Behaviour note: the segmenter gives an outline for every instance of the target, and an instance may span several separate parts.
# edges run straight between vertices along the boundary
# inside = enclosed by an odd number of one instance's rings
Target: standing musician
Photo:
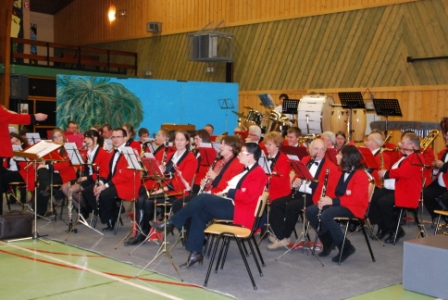
[[[57,161],[43,162],[37,165],[37,173],[39,185],[37,200],[37,206],[36,213],[43,216],[46,212],[50,195],[50,186],[53,184],[63,184],[69,181],[76,179],[76,172],[74,168],[71,164],[70,160],[63,146],[49,154],[50,157],[55,151],[62,157],[62,161]],[[62,130],[56,127],[51,133],[50,137],[52,142],[62,144],[66,143],[66,138]],[[63,196],[62,192],[58,191],[60,194],[55,194],[55,199],[62,200]]]
[[[91,185],[85,188],[84,193],[84,197],[91,207],[96,207],[96,201],[98,201],[100,218],[102,223],[108,225],[103,230],[108,231],[112,231],[115,225],[119,209],[116,203],[116,199],[130,200],[138,198],[138,190],[134,188],[133,179],[135,174],[135,182],[141,183],[141,176],[140,172],[134,173],[134,170],[128,168],[128,164],[126,159],[122,152],[128,139],[126,130],[122,128],[117,128],[112,130],[112,140],[114,149],[109,156],[110,158],[108,162],[110,171],[109,175],[105,181],[100,180],[99,185]]]
[[[1,170],[0,175],[0,193],[1,197],[0,202],[0,215],[4,214],[3,213],[3,194],[8,190],[10,182],[25,182],[27,186],[28,191],[33,191],[35,184],[35,179],[34,164],[27,166],[28,162],[24,161],[15,161],[14,158],[7,158],[4,163],[5,164]],[[11,140],[11,144],[19,146],[24,150],[28,147],[28,142],[25,138],[14,132],[10,133]],[[25,188],[21,188],[20,191],[21,197],[20,202],[24,204],[26,203],[26,194],[27,192]]]
[[[94,214],[98,215],[97,202],[87,203],[82,196],[83,191],[90,186],[92,190],[97,181],[100,180],[105,183],[109,175],[109,168],[110,154],[102,148],[104,140],[97,130],[89,130],[84,133],[84,141],[87,151],[83,156],[86,163],[79,178],[70,182],[64,183],[62,187],[62,191],[66,197],[68,197],[70,188],[74,207],[76,208],[80,207],[80,212],[86,220],[87,219],[90,211],[94,210]],[[97,173],[99,173],[99,178],[97,177]]]
[[[208,132],[204,129],[203,129],[196,131],[196,132],[194,136],[194,143],[195,147],[192,151],[198,161],[198,168],[196,172],[195,180],[192,191],[193,193],[197,194],[200,188],[200,183],[204,177],[205,177],[210,165],[206,165],[206,158],[202,158],[199,149],[201,143],[210,143],[210,136]]]
[[[331,252],[333,242],[338,247],[339,251],[338,255],[332,258],[332,262],[338,262],[340,253],[343,250],[343,255],[340,261],[345,261],[349,256],[355,253],[355,249],[347,238],[342,250],[343,237],[344,237],[339,225],[334,219],[334,217],[353,217],[364,218],[369,203],[368,194],[369,178],[364,170],[364,166],[361,162],[361,157],[360,153],[356,147],[352,145],[345,145],[336,156],[337,161],[343,172],[337,181],[337,184],[330,187],[330,183],[332,179],[329,178],[328,183],[327,195],[319,199],[318,203],[311,206],[306,209],[306,215],[310,223],[313,228],[318,228],[318,223],[321,222],[320,229],[317,233],[323,245],[323,249],[319,256],[322,257],[328,256]],[[329,196],[328,192],[335,186],[334,196]]]
[[[381,170],[377,173],[380,177],[384,177],[384,188],[380,188],[376,187],[371,201],[371,205],[369,211],[369,218],[372,224],[378,224],[378,231],[376,235],[380,239],[384,238],[388,232],[390,236],[384,241],[387,243],[393,243],[397,221],[394,215],[394,206],[402,207],[415,208],[418,206],[422,184],[421,166],[419,164],[424,161],[423,156],[418,152],[420,148],[420,143],[419,138],[416,134],[411,132],[404,135],[399,145],[402,156],[392,167],[390,170]],[[400,225],[397,235],[396,240],[397,241],[406,234]]]
[[[255,143],[246,143],[242,148],[238,156],[239,162],[245,166],[244,170],[229,181],[225,190],[217,195],[203,194],[199,195],[189,202],[185,207],[175,214],[167,221],[166,226],[167,232],[173,231],[174,227],[181,228],[191,217],[191,223],[190,232],[186,244],[186,248],[191,252],[186,263],[179,266],[182,268],[188,268],[196,263],[202,264],[203,260],[203,256],[202,251],[204,239],[204,230],[207,226],[208,222],[215,218],[226,219],[233,219],[235,224],[239,224],[246,228],[252,228],[255,220],[254,213],[258,200],[264,189],[267,182],[267,178],[262,168],[258,165],[257,161],[261,155],[261,148]],[[151,222],[151,226],[158,231],[163,231],[165,227],[165,223],[155,223]]]
[[[324,181],[326,168],[330,168],[329,195],[333,196],[330,192],[335,190],[331,185],[336,184],[337,178],[339,178],[339,172],[338,167],[325,156],[326,148],[323,139],[314,139],[310,146],[310,156],[304,157],[303,162],[308,168],[311,174],[318,182],[304,182],[299,178],[300,174],[297,174],[292,183],[293,193],[289,196],[278,199],[272,202],[271,206],[270,221],[275,237],[268,237],[272,244],[268,245],[268,250],[274,250],[284,247],[290,243],[290,236],[297,222],[299,216],[304,208],[318,202]],[[304,193],[306,201],[305,206],[303,197]]]
[[[154,212],[154,202],[163,203],[165,194],[169,197],[168,200],[172,204],[176,198],[181,198],[185,195],[187,195],[194,176],[198,167],[198,162],[194,154],[189,151],[190,135],[185,131],[176,131],[174,144],[175,144],[176,151],[170,154],[167,158],[166,166],[161,167],[165,169],[163,173],[171,178],[160,185],[152,179],[147,180],[140,189],[138,199],[136,204],[137,216],[137,221],[144,234],[139,234],[135,237],[131,237],[126,241],[126,245],[134,245],[144,240],[145,236],[150,232],[149,221],[153,218]],[[149,198],[147,190],[151,191],[151,195],[156,197]]]
[[[438,155],[438,159],[432,163],[433,167],[439,172],[436,175],[436,179],[429,184],[424,190],[423,199],[424,197],[424,204],[426,208],[430,214],[432,219],[436,218],[437,214],[434,214],[434,210],[446,210],[448,206],[448,198],[446,194],[448,189],[448,132],[446,132],[444,136],[445,142],[447,148],[443,149]]]
[[[384,142],[383,135],[379,132],[373,132],[368,135],[365,141],[365,145],[372,153],[376,161],[380,167],[380,169],[388,170],[393,165],[391,154],[390,156],[391,151],[386,151],[381,148]],[[377,169],[372,170],[368,169],[369,173],[373,176],[375,180],[376,186],[382,187],[382,183],[378,174],[379,170]],[[392,155],[395,156],[395,153]]]

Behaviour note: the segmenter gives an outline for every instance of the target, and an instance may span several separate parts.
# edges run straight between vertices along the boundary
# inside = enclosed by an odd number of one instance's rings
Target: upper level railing
[[[56,68],[81,70],[102,72],[124,74],[132,76],[137,76],[137,53],[131,52],[104,49],[89,47],[67,45],[19,38],[11,38],[11,64],[21,64],[52,67]],[[18,49],[25,49],[24,45],[29,45],[30,51],[19,52]]]

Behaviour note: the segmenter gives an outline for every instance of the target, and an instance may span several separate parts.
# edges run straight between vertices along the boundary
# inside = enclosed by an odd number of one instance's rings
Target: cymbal
[[[253,110],[253,108],[248,106],[244,106],[245,109]]]
[[[232,112],[241,118],[246,118],[246,117],[243,113],[239,113],[235,111],[232,111]]]

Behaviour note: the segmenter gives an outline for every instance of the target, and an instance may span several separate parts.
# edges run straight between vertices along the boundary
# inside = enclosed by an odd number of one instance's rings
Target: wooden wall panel
[[[418,0],[365,0],[359,1],[331,0],[281,0],[275,1],[267,0],[128,0],[77,0],[55,15],[55,42],[81,45],[116,40],[123,40],[153,36],[146,32],[145,26],[147,21],[154,21],[163,22],[163,35],[195,31],[199,30],[210,22],[215,25],[224,20],[223,28],[258,23],[335,13],[416,1]],[[110,6],[115,6],[116,10],[126,9],[127,17],[118,17],[111,25],[107,18],[107,12]]]

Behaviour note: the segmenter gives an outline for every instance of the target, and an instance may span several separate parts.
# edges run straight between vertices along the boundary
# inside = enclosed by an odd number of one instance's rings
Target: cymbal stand
[[[166,222],[167,224],[168,214],[167,207],[169,203],[169,198],[166,192],[164,192],[164,219],[163,221],[165,226],[164,227],[164,239],[155,256],[147,265],[145,265],[135,277],[136,278],[149,266],[157,259],[162,255],[164,254],[167,256],[176,272],[182,282],[183,282],[183,279],[178,270],[172,259],[171,252],[170,254],[170,249],[168,249],[167,235]]]

